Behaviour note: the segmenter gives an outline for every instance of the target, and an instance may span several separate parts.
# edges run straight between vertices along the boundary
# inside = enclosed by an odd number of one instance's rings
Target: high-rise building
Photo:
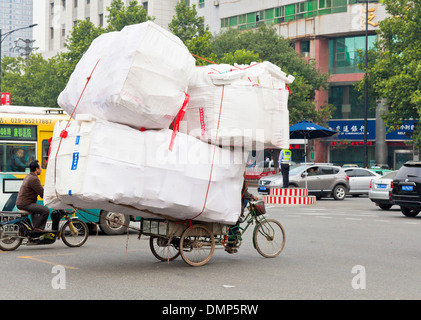
[[[21,45],[32,40],[32,29],[30,28],[19,30],[8,35],[5,35],[9,32],[20,28],[24,28],[31,25],[33,20],[33,0],[0,0],[0,27],[3,41],[1,45],[1,56],[17,57],[21,54],[15,47],[22,39]]]
[[[108,13],[107,9],[113,0],[47,0],[48,4],[45,9],[46,11],[46,26],[45,35],[46,43],[45,56],[49,57],[64,49],[65,39],[70,33],[77,20],[90,20],[94,25],[107,27],[107,17]],[[168,28],[168,25],[175,13],[175,6],[178,0],[138,0],[138,3],[144,6],[149,16],[155,17],[154,22],[164,28]],[[128,0],[122,0],[127,7],[130,1]]]

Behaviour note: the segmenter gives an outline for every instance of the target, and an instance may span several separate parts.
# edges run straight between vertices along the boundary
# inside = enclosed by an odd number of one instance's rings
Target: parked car
[[[303,188],[307,187],[310,195],[315,195],[318,199],[332,195],[335,200],[343,200],[345,197],[349,189],[349,178],[341,167],[336,166],[329,164],[307,163],[291,167],[289,174],[289,186],[292,187]],[[261,178],[258,184],[258,192],[261,194],[269,194],[272,187],[281,188],[283,185],[282,173],[270,176]]]
[[[357,167],[359,166],[356,164],[344,164],[342,167],[344,168]]]
[[[391,194],[391,201],[395,204],[400,206],[402,212],[405,216],[416,217],[421,209],[421,161],[408,161],[399,169],[393,181],[393,186]]]
[[[382,168],[372,168],[368,169],[383,176],[384,175],[387,173],[392,172],[393,170]]]
[[[348,194],[355,196],[363,195],[367,195],[369,191],[370,187],[371,179],[381,177],[381,175],[374,172],[368,169],[360,168],[345,168],[344,171],[348,175],[350,188]]]
[[[372,180],[369,192],[369,199],[377,205],[383,210],[387,210],[391,208],[393,204],[390,198],[390,193],[393,186],[392,182],[397,173],[397,170],[388,173],[383,176],[376,178]]]

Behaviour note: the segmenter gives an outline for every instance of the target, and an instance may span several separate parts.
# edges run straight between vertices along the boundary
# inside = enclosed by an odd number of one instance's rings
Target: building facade
[[[407,143],[413,130],[413,123],[409,122],[393,132],[389,132],[380,117],[380,113],[388,110],[381,100],[377,105],[367,106],[367,146],[364,145],[364,100],[354,88],[354,83],[364,78],[364,71],[357,66],[362,61],[366,46],[366,25],[368,30],[368,49],[373,47],[377,39],[378,22],[386,17],[385,7],[379,2],[370,2],[366,19],[366,2],[362,3],[357,0],[264,0],[260,1],[250,0],[190,0],[190,4],[195,4],[199,15],[203,16],[211,31],[215,33],[230,27],[246,30],[252,29],[261,24],[274,25],[278,34],[293,41],[296,52],[309,60],[314,60],[321,71],[331,74],[329,89],[316,92],[316,107],[318,108],[329,103],[337,107],[329,123],[329,127],[341,131],[337,138],[331,139],[318,139],[311,144],[311,154],[316,162],[331,162],[339,164],[353,163],[363,166],[365,147],[368,154],[368,164],[381,163],[398,169],[404,161],[412,159],[413,149]],[[296,155],[302,155],[303,146],[293,146]]]
[[[24,47],[27,42],[30,46],[32,43],[32,28],[16,31],[9,35],[5,36],[10,31],[29,26],[33,23],[33,0],[0,0],[0,27],[3,41],[1,45],[1,56],[18,57],[21,53],[19,49],[20,47]]]
[[[94,25],[107,27],[107,17],[108,13],[107,9],[110,5],[112,0],[47,0],[48,4],[45,9],[46,23],[45,33],[46,45],[44,56],[48,58],[65,49],[64,45],[66,38],[70,33],[77,20],[90,20]],[[154,22],[164,28],[167,28],[175,13],[175,8],[177,0],[141,0],[137,1],[144,6],[149,16],[155,17]],[[123,0],[124,4],[128,7],[130,0]]]

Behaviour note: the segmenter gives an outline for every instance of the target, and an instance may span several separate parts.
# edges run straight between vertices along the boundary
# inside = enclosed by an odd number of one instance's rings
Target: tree
[[[370,63],[368,70],[371,87],[377,97],[386,99],[389,106],[388,113],[383,115],[383,119],[391,127],[399,125],[409,119],[419,119],[421,111],[421,2],[406,0],[384,0],[383,3],[389,16],[379,23],[379,31],[380,39],[377,44],[376,51],[369,53],[374,56],[375,63]],[[421,130],[418,125],[412,137],[417,146],[421,147]]]
[[[319,111],[315,109],[314,99],[316,90],[326,89],[328,85],[328,74],[322,74],[316,67],[314,62],[308,62],[299,56],[291,46],[289,41],[279,36],[273,28],[263,25],[256,29],[245,32],[234,29],[230,29],[215,36],[212,43],[214,51],[220,60],[226,54],[240,50],[256,53],[261,61],[269,61],[274,64],[279,66],[282,70],[288,74],[292,74],[297,79],[290,85],[291,93],[289,100],[290,118],[290,123],[295,123],[305,118],[319,123],[327,121],[330,117],[334,106],[328,105],[323,106]]]
[[[125,7],[123,1],[119,0],[113,0],[107,10],[109,14],[107,17],[107,21],[108,25],[106,31],[119,31],[123,29],[127,25],[136,24],[148,21],[149,20],[154,20],[155,18],[147,15],[147,12],[143,5],[138,4],[137,0],[131,0],[128,7]]]
[[[61,54],[63,58],[69,62],[69,67],[72,72],[76,65],[88,49],[94,39],[106,31],[100,26],[96,27],[93,23],[87,20],[78,20],[76,24],[73,28],[70,35],[66,38],[65,47],[69,50]]]
[[[197,14],[196,5],[188,6],[186,3],[186,1],[180,0],[175,7],[176,13],[172,20],[168,26],[170,31],[175,35],[181,39],[184,43],[188,40],[205,35],[209,28],[205,25],[204,21],[204,17],[199,17]]]
[[[185,1],[181,0],[176,4],[176,13],[172,20],[168,26],[170,31],[179,38],[185,44],[188,49],[196,58],[196,65],[206,65],[210,62],[216,62],[216,57],[213,51],[211,43],[212,35],[208,29],[210,29],[204,23],[204,17],[197,16],[196,5],[188,6]]]
[[[11,93],[12,99],[12,104],[17,105],[27,105],[47,107],[57,107],[57,98],[60,93],[66,84],[68,78],[62,77],[63,71],[67,69],[63,64],[63,60],[60,55],[47,60],[43,59],[42,54],[31,54],[27,62],[21,57],[15,58],[3,57],[3,66],[6,72],[2,80],[5,90]]]

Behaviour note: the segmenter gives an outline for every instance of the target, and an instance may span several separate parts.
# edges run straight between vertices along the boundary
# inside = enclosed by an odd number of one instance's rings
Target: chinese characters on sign
[[[368,15],[367,24],[369,24],[372,26],[377,27],[378,25],[378,23],[373,21],[374,17],[375,19],[375,15],[374,13],[376,9],[375,8],[372,8],[368,9]],[[366,13],[365,4],[363,4],[363,10],[362,8],[363,16],[362,14],[360,18],[361,22],[361,27],[363,28],[366,24]]]
[[[364,120],[358,120],[350,119],[346,120],[329,120],[329,127],[339,132],[337,139],[341,140],[347,140],[360,141],[364,140]],[[414,129],[415,122],[412,120],[408,120],[403,124],[397,127],[392,132],[387,129],[386,136],[386,140],[411,140],[411,135]],[[367,140],[376,140],[375,131],[375,126],[376,120],[370,118],[367,122]]]
[[[0,139],[7,140],[36,140],[36,126],[24,126],[6,125],[2,125],[0,128]]]
[[[0,105],[10,105],[11,103],[11,95],[10,93],[6,93],[2,92],[1,95],[1,100]]]

